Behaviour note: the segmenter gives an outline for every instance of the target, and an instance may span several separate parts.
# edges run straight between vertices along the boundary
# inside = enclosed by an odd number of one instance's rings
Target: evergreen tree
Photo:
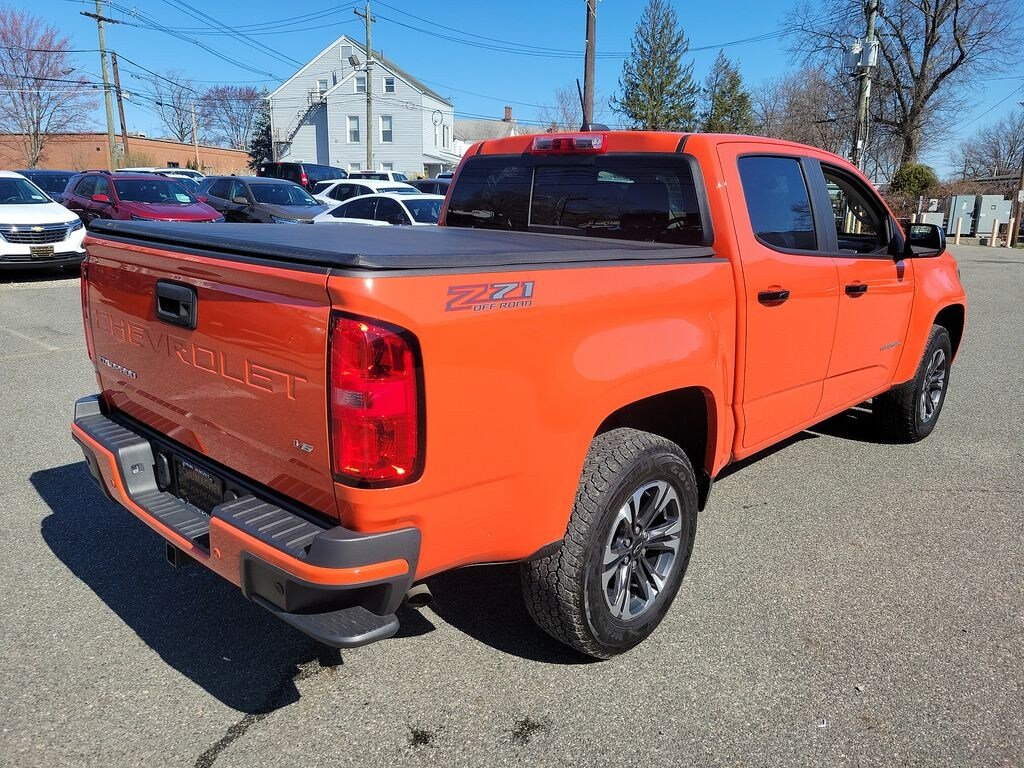
[[[619,83],[620,92],[612,101],[612,109],[626,116],[633,126],[645,130],[667,130],[686,131],[694,129],[696,121],[695,108],[699,88],[692,78],[693,63],[684,66],[681,60],[690,45],[678,21],[677,14],[667,0],[648,0],[633,35],[630,57],[625,61]]]
[[[755,131],[756,122],[750,93],[744,88],[738,68],[720,51],[705,81],[703,92],[705,106],[700,115],[700,130],[704,132],[750,134]]]
[[[251,139],[249,144],[248,153],[250,157],[249,165],[255,170],[260,163],[273,159],[273,150],[269,101],[266,100],[266,92],[264,92],[264,99],[261,103],[254,120]]]

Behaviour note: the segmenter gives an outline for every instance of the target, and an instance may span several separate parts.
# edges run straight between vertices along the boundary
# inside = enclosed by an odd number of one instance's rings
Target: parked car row
[[[0,267],[53,266],[77,267],[84,255],[82,244],[85,228],[98,219],[186,222],[305,223],[345,223],[378,226],[429,226],[437,223],[450,178],[407,180],[406,175],[390,171],[366,171],[349,173],[338,167],[305,163],[276,162],[260,164],[257,176],[206,176],[190,169],[145,167],[85,171],[33,170],[0,173]]]

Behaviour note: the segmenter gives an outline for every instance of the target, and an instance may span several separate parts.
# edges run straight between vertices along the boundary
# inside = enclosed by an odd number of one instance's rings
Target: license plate
[[[34,259],[39,258],[50,258],[54,256],[54,245],[42,245],[40,246],[30,246],[30,257]]]
[[[178,497],[205,512],[209,514],[215,506],[222,502],[224,488],[223,481],[204,470],[182,459],[175,459]]]

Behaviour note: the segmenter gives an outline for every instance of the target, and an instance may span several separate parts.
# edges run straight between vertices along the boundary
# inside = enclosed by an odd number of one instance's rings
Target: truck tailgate
[[[108,407],[296,501],[332,517],[337,517],[329,453],[326,393],[327,338],[330,315],[326,267],[281,265],[218,257],[162,247],[146,247],[90,237],[86,284],[87,326],[104,398]]]

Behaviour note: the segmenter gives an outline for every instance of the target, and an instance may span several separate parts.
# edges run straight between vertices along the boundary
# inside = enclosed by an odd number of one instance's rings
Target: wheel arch
[[[955,360],[962,339],[965,326],[965,307],[961,304],[952,304],[941,309],[935,317],[934,324],[942,326],[947,330],[950,336],[953,356]]]
[[[699,494],[699,508],[704,509],[712,482],[711,471],[716,450],[718,407],[713,394],[703,387],[691,386],[658,393],[624,405],[606,417],[595,432],[595,436],[617,428],[628,427],[658,435],[679,445],[690,461],[697,479]]]

